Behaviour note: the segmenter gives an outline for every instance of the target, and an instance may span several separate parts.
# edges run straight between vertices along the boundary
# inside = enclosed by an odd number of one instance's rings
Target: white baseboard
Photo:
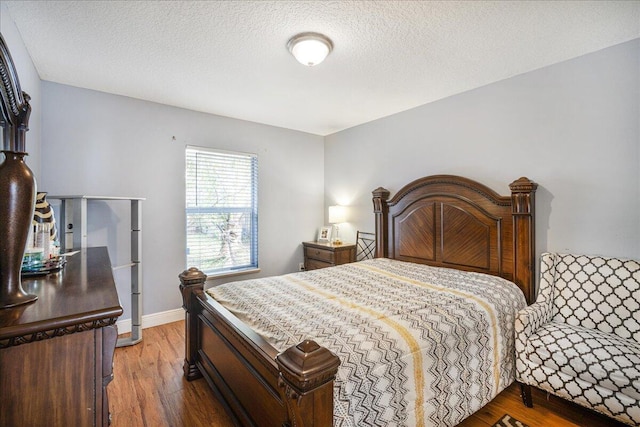
[[[160,312],[142,316],[142,327],[143,329],[182,320],[185,318],[185,311],[181,308],[177,309]],[[131,318],[120,320],[116,323],[119,334],[131,332],[132,321]]]

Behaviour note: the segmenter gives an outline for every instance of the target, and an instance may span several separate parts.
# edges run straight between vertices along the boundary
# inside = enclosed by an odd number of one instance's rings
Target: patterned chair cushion
[[[527,343],[526,357],[532,362],[563,373],[571,377],[576,377],[588,383],[595,384],[614,392],[622,393],[632,398],[640,400],[640,345],[634,341],[623,339],[613,334],[608,334],[598,331],[556,322],[550,322],[539,328],[530,338]]]
[[[559,371],[541,366],[532,371],[538,381],[535,385],[543,390],[613,418],[623,423],[636,427],[640,426],[640,406],[637,400],[620,393],[615,393],[596,384],[588,383],[577,378],[569,376]]]

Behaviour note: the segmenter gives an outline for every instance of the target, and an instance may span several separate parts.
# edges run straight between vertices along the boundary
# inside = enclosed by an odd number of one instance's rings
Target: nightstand
[[[336,245],[331,243],[315,242],[303,242],[304,260],[305,270],[311,270],[349,263],[356,261],[356,244],[344,244]]]

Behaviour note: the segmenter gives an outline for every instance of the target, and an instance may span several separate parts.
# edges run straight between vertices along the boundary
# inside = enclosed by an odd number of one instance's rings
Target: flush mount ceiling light
[[[319,33],[305,32],[292,37],[287,44],[288,49],[298,62],[307,66],[314,66],[322,62],[332,50],[333,44],[329,38]]]

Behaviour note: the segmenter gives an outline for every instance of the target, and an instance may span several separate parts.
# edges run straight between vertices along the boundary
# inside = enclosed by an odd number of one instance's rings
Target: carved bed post
[[[372,192],[373,196],[373,200],[375,219],[376,246],[375,257],[380,258],[388,256],[388,208],[387,201],[391,193],[386,188],[379,187]]]
[[[525,292],[525,296],[529,305],[535,301],[535,284],[536,280],[535,271],[535,229],[534,225],[535,207],[535,192],[537,188],[537,184],[525,177],[521,177],[509,185],[511,192],[514,241],[514,252],[513,256],[514,268],[514,281],[522,287]],[[528,239],[520,239],[515,237],[521,235],[529,235]],[[527,240],[528,245],[518,243]]]
[[[306,340],[301,343],[291,347],[276,356],[276,362],[279,368],[279,382],[290,420],[289,427],[321,427],[333,425],[333,389],[334,381],[340,361],[338,357],[330,351],[311,340]]]
[[[199,339],[197,326],[199,310],[199,305],[196,299],[196,292],[203,292],[205,283],[207,276],[201,271],[194,267],[184,271],[179,276],[180,282],[180,289],[183,300],[183,307],[186,311],[185,320],[185,329],[186,333],[185,340],[185,360],[183,369],[186,379],[190,381],[200,378],[202,375],[196,365],[198,346],[197,340]]]

